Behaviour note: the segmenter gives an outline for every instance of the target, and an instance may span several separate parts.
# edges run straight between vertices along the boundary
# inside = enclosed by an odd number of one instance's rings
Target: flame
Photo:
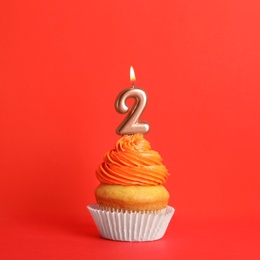
[[[136,79],[133,67],[131,65],[130,70],[130,80],[134,85],[134,83],[136,80]]]

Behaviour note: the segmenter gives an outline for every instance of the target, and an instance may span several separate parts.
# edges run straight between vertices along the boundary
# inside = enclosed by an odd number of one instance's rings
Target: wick
[[[134,82],[132,82],[132,88],[134,88]]]

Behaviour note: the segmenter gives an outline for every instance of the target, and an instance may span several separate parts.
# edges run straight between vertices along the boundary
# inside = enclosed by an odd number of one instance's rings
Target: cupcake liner
[[[93,204],[86,206],[90,212],[99,231],[100,235],[104,238],[112,240],[125,241],[150,241],[157,240],[163,237],[171,219],[175,211],[173,207],[169,206],[162,210],[152,212],[132,212],[116,210],[111,209],[111,210],[101,208],[98,204]]]

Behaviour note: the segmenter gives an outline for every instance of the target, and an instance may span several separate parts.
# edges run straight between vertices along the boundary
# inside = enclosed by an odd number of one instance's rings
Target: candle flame
[[[136,79],[133,67],[131,65],[130,70],[130,80],[132,83],[133,85],[134,83],[136,80]]]

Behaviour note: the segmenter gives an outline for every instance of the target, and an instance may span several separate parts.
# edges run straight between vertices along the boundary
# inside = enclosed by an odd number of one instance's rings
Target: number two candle
[[[128,88],[119,93],[118,97],[116,98],[115,107],[117,111],[122,114],[128,113],[126,117],[118,127],[116,131],[119,135],[133,134],[137,133],[141,133],[146,134],[149,130],[149,124],[144,122],[139,122],[139,119],[143,112],[146,106],[147,98],[146,94],[143,90],[139,88],[135,88],[134,85],[135,77],[133,67],[130,67],[130,79],[132,82],[132,88]],[[130,110],[126,104],[126,100],[129,98],[134,98],[135,102]]]

